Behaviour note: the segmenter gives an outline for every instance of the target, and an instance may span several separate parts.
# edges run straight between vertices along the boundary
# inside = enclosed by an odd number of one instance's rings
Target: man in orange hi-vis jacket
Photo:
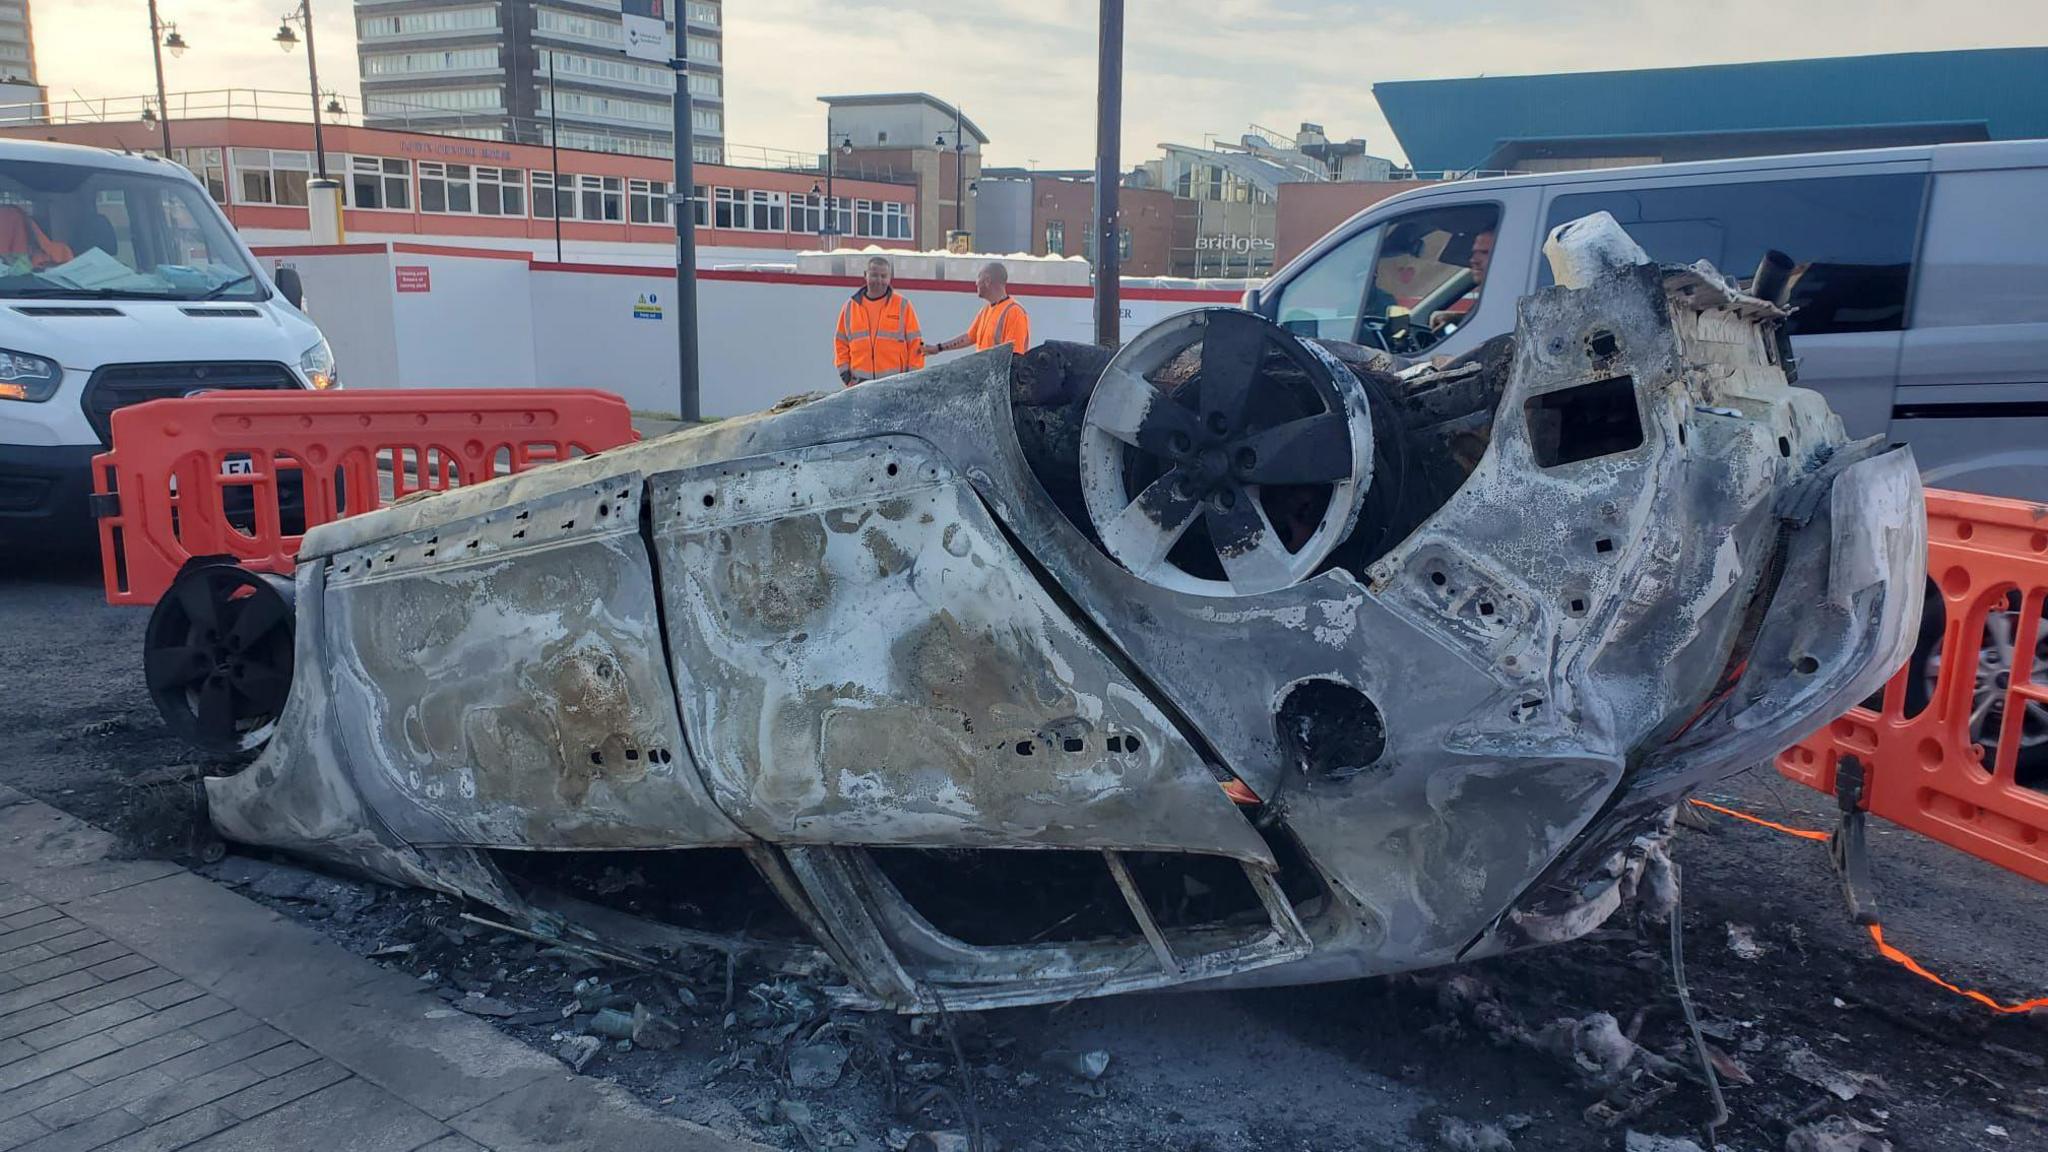
[[[835,336],[835,361],[842,384],[850,385],[924,368],[925,349],[916,312],[909,301],[891,288],[892,264],[878,255],[867,262],[864,287],[840,308]]]
[[[1023,307],[1007,293],[1007,268],[999,262],[989,262],[979,270],[976,277],[976,289],[985,306],[973,321],[968,332],[926,349],[936,353],[972,345],[978,350],[987,350],[1004,343],[1010,344],[1014,353],[1023,353],[1029,347],[1029,321]]]

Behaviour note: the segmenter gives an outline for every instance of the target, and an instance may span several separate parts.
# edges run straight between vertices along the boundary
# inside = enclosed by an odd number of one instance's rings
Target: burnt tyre
[[[293,586],[287,578],[252,571],[224,560],[188,565],[153,609],[143,640],[145,678],[150,695],[165,723],[181,738],[198,747],[222,754],[259,748],[273,729],[291,687],[294,634]]]

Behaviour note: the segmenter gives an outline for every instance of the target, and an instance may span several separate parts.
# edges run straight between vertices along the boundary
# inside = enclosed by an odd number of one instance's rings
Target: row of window
[[[537,75],[546,75],[551,65],[556,75],[562,77],[585,77],[633,84],[661,91],[673,91],[672,72],[664,67],[650,67],[623,59],[597,57],[574,52],[550,51],[544,54],[536,70]],[[693,75],[691,89],[694,94],[717,96],[723,94],[716,84],[721,78],[713,76],[701,77],[714,82],[714,90],[706,93],[696,81],[701,78]]]
[[[504,106],[502,86],[426,89],[365,96],[365,108],[368,115],[400,117],[429,110],[465,112],[501,110]]]
[[[417,210],[429,214],[553,217],[558,209],[564,220],[669,224],[669,184],[665,181],[565,173],[550,172],[422,160],[417,163]],[[909,204],[835,196],[829,208],[826,196],[696,185],[694,218],[699,226],[742,231],[811,234],[824,233],[828,219],[839,234],[879,239],[911,240],[914,221]],[[304,207],[314,162],[310,152],[239,148],[231,150],[235,203]],[[344,178],[344,203],[356,209],[412,211],[414,161],[387,157],[351,156],[337,159],[333,173]],[[173,158],[199,175],[216,201],[228,204],[228,168],[221,149],[174,149]]]
[[[673,109],[668,102],[650,102],[590,93],[564,91],[552,94],[544,87],[539,93],[539,115],[544,118],[555,112],[574,117],[597,118],[647,125],[666,125],[670,123]],[[714,109],[710,111],[719,118],[711,127],[712,131],[722,129],[722,113]],[[708,127],[700,120],[696,126],[701,129]]]
[[[704,2],[700,0],[688,0],[686,7],[686,16],[689,23],[715,27],[720,25],[720,9],[717,4]]]
[[[498,26],[497,6],[489,6],[445,9],[397,15],[364,17],[358,20],[358,37],[362,40],[493,29]]]
[[[499,67],[499,50],[495,47],[475,47],[449,50],[379,54],[367,54],[362,57],[363,71],[366,76],[402,76],[464,71],[495,70]]]

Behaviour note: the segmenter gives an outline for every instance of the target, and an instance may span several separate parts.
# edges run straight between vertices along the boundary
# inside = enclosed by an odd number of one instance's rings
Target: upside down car
[[[1413,363],[1357,346],[1303,340],[1242,310],[1198,310],[1161,322],[1112,356],[1076,344],[1007,349],[378,510],[311,531],[288,589],[294,675],[260,757],[206,789],[222,834],[489,905],[508,920],[633,951],[745,926],[744,942],[785,931],[857,1003],[908,1011],[994,1007],[1167,987],[1304,983],[1415,969],[1570,939],[1595,927],[1630,893],[1688,791],[1764,760],[1878,687],[1909,653],[1921,604],[1925,533],[1917,472],[1907,449],[1848,439],[1818,394],[1797,387],[1771,264],[1745,287],[1707,266],[1656,266],[1604,214],[1560,226],[1547,247],[1557,283],[1520,301],[1518,330],[1456,363]],[[630,909],[573,878],[602,862],[653,876]]]

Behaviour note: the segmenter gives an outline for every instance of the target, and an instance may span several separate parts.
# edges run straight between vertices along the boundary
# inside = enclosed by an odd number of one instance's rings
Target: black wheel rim
[[[168,725],[184,739],[210,751],[244,750],[281,712],[290,689],[292,670],[293,614],[288,582],[226,563],[190,569],[181,574],[154,610],[145,636],[144,675],[151,697]]]

